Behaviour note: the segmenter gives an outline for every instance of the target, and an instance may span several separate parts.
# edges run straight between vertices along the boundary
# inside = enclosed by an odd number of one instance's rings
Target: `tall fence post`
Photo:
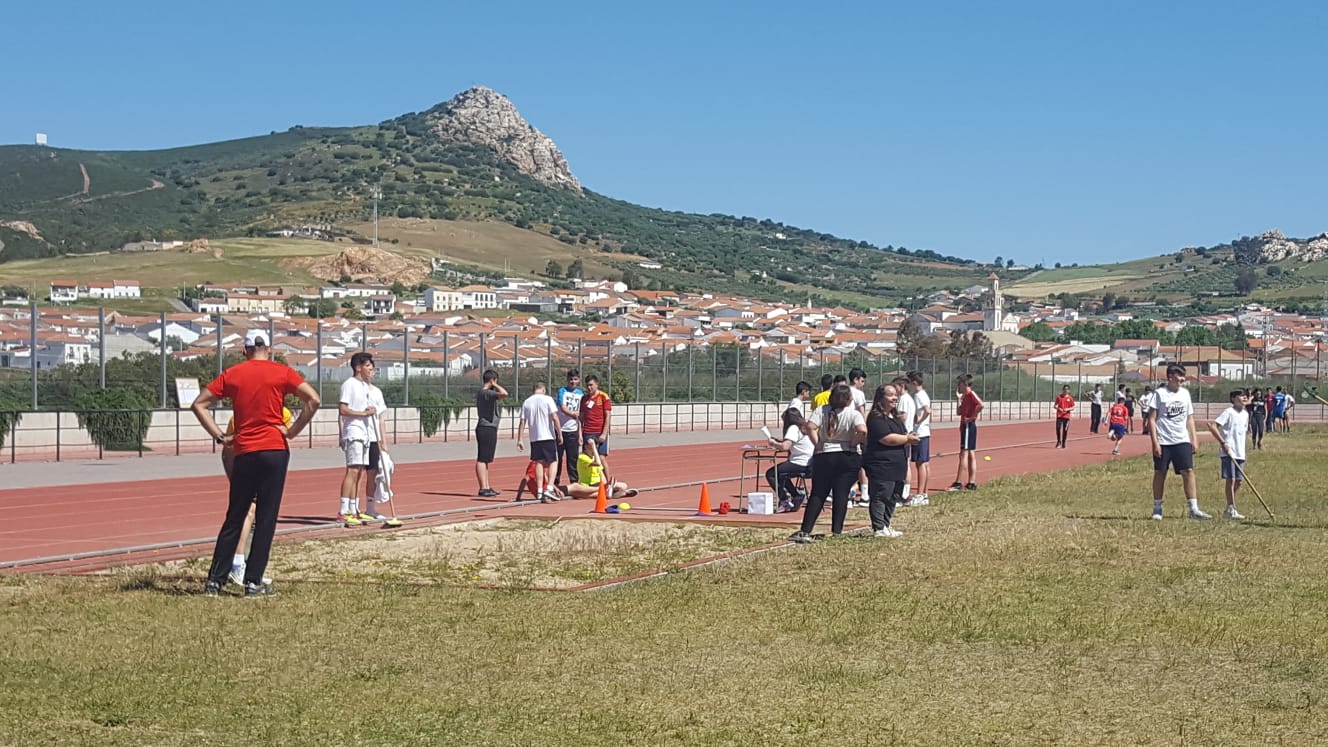
[[[741,391],[741,374],[740,361],[742,350],[742,342],[735,343],[734,352],[735,393],[735,402],[740,402],[742,398]]]
[[[553,338],[549,335],[546,339],[546,379],[551,390],[555,380],[554,375],[554,371],[552,351]]]
[[[687,391],[687,402],[691,403],[693,400],[693,386],[694,364],[694,356],[695,340],[689,342],[688,347]]]
[[[167,316],[165,312],[161,312],[159,322],[159,341],[160,363],[159,398],[159,407],[166,410],[167,404],[167,388],[166,384],[167,372],[167,352],[166,329]]]
[[[666,342],[661,345],[662,360],[661,383],[661,402],[668,402],[667,378],[668,368],[669,344]],[[662,426],[662,412],[661,410],[661,428]]]
[[[33,302],[30,307],[30,329],[29,360],[31,372],[31,409],[35,411],[38,407],[38,357],[37,342],[38,310],[37,304]]]
[[[223,353],[222,346],[223,334],[224,316],[219,313],[216,317],[215,344],[216,375],[220,376],[223,369]]]
[[[443,363],[444,367],[443,384],[443,395],[444,399],[449,399],[449,383],[451,370],[449,333],[445,330],[443,333]]]
[[[488,337],[487,333],[480,333],[480,340],[479,363],[479,369],[483,371],[488,369],[487,350],[487,341]]]
[[[757,349],[757,372],[758,376],[757,381],[757,401],[763,401],[763,357],[761,349]]]
[[[640,342],[634,343],[634,353],[636,362],[635,367],[635,374],[633,394],[633,402],[640,402],[640,388],[641,366],[641,351]]]
[[[520,402],[520,347],[519,338],[516,334],[512,336],[513,352],[512,362],[514,375],[513,382],[513,392]]]
[[[322,318],[320,317],[316,319],[316,349],[315,353],[316,375],[316,388],[321,398],[323,392],[323,375],[321,362],[323,345],[322,340],[323,331]]]
[[[403,367],[404,373],[403,382],[403,404],[408,407],[410,404],[410,377],[411,379],[410,352],[409,348],[410,342],[410,330],[409,323],[403,321]]]
[[[105,390],[106,386],[106,351],[105,344],[106,330],[105,307],[99,307],[98,312],[98,321],[99,327],[98,340],[99,362],[99,389]]]

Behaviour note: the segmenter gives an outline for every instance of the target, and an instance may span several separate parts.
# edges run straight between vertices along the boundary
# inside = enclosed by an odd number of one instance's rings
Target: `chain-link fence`
[[[242,360],[242,338],[251,328],[266,332],[275,357],[293,366],[330,402],[336,402],[341,382],[351,374],[346,362],[355,351],[372,352],[377,364],[377,382],[391,405],[463,405],[472,401],[483,369],[494,368],[514,397],[523,397],[537,380],[556,390],[570,368],[599,378],[601,386],[618,402],[787,402],[800,380],[819,392],[822,375],[846,375],[856,367],[866,372],[869,390],[900,372],[920,371],[934,399],[950,398],[956,375],[972,374],[975,389],[985,400],[1027,404],[1030,418],[1047,408],[1064,384],[1080,399],[1100,383],[1109,398],[1122,385],[1139,397],[1144,387],[1165,382],[1165,364],[1157,361],[1106,364],[1001,358],[903,358],[889,351],[847,346],[752,346],[747,344],[661,339],[638,330],[624,329],[614,338],[592,337],[584,329],[559,340],[557,329],[534,327],[478,333],[395,323],[300,319],[250,321],[212,314],[174,321],[166,315],[128,316],[102,310],[45,312],[33,307],[12,310],[11,321],[0,343],[0,410],[85,411],[99,409],[172,409],[225,368]],[[1233,387],[1281,387],[1309,405],[1325,375],[1322,351],[1287,346],[1271,355],[1206,347],[1176,351],[1190,374],[1189,387],[1196,402],[1222,404]]]

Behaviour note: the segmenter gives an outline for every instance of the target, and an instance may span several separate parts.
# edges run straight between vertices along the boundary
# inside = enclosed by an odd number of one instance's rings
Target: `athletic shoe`
[[[362,522],[354,515],[350,514],[339,514],[337,518],[340,523],[347,527],[351,527],[360,526]]]
[[[1154,512],[1151,517],[1152,520],[1160,521],[1163,520],[1163,514],[1160,512]]]
[[[238,585],[242,585],[244,582],[244,578],[245,564],[240,564],[238,565],[233,565],[229,576],[230,580]]]
[[[249,599],[254,599],[275,596],[277,592],[267,583],[262,584],[246,584],[244,588],[244,598]]]
[[[362,523],[371,523],[382,518],[375,514],[371,514],[363,511],[357,512],[356,518]]]
[[[549,502],[556,502],[560,500],[560,496],[555,492],[551,489],[546,488],[543,494],[543,498],[547,498]]]
[[[964,486],[966,490],[973,491],[977,490],[977,484],[971,482]]]
[[[959,482],[954,482],[948,489],[949,492],[954,492],[959,491],[964,489],[964,485]]]
[[[810,543],[816,541],[816,537],[808,532],[798,531],[788,537],[787,539],[792,542],[802,544]]]
[[[207,580],[203,588],[203,595],[209,597],[215,597],[219,596],[221,589],[221,584],[215,581]]]
[[[1246,518],[1241,514],[1239,513],[1234,505],[1228,505],[1225,510],[1223,516],[1228,519],[1233,519],[1237,520]]]
[[[874,532],[873,536],[877,538],[895,538],[903,535],[903,533],[888,526]]]
[[[1187,516],[1192,519],[1208,520],[1213,517],[1200,509],[1188,509]]]
[[[929,505],[929,498],[927,494],[923,493],[924,494],[917,494],[902,502],[900,505],[907,507],[917,507]]]
[[[500,492],[495,490],[491,488],[486,488],[478,491],[478,497],[496,497],[500,495]]]
[[[1115,448],[1111,451],[1112,455],[1119,455],[1120,453],[1119,448]]]

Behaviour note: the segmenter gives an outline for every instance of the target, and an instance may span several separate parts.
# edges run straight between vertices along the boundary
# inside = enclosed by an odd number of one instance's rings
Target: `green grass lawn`
[[[1324,744],[1328,649],[1328,516],[1319,485],[1328,432],[1304,430],[1270,437],[1248,468],[1279,517],[1270,523],[1250,495],[1241,501],[1247,522],[1182,520],[1178,481],[1172,477],[1165,522],[1150,522],[1149,464],[1139,458],[1054,474],[994,481],[970,496],[939,495],[930,508],[900,510],[898,540],[844,539],[747,558],[718,567],[602,592],[567,594],[355,583],[291,584],[275,599],[257,602],[183,594],[180,585],[137,574],[108,579],[7,577],[0,581],[0,744],[247,744],[636,745],[977,744]],[[1214,449],[1199,458],[1201,505],[1216,514],[1221,502]]]

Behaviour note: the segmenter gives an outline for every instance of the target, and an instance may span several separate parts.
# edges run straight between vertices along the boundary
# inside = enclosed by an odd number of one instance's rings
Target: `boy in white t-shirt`
[[[1230,519],[1244,519],[1235,506],[1235,497],[1242,484],[1250,413],[1246,408],[1248,400],[1243,390],[1235,390],[1230,393],[1231,406],[1225,410],[1213,421],[1208,424],[1208,429],[1218,441],[1223,451],[1221,459],[1221,476],[1225,483],[1226,506],[1224,516]]]
[[[912,483],[917,492],[903,504],[907,506],[921,506],[929,504],[928,483],[930,476],[930,437],[931,399],[925,388],[923,376],[920,371],[911,371],[908,375],[908,389],[915,404],[915,416],[909,430],[918,436],[918,443],[911,446],[911,463],[915,474]]]
[[[850,370],[848,379],[852,401],[852,406],[865,418],[867,414],[867,400],[864,389],[867,374],[862,369],[854,368]],[[868,479],[865,470],[860,470],[855,502],[852,493],[850,497],[849,507],[859,506],[869,507],[869,492]]]
[[[1153,491],[1154,502],[1152,519],[1161,520],[1167,469],[1169,465],[1181,477],[1185,496],[1188,502],[1188,517],[1195,519],[1212,519],[1211,515],[1200,510],[1197,500],[1197,482],[1193,466],[1194,457],[1198,450],[1193,414],[1193,405],[1188,390],[1182,387],[1187,378],[1185,368],[1177,363],[1167,366],[1167,386],[1158,388],[1153,394],[1150,404],[1151,431],[1150,436],[1154,460]]]
[[[915,400],[908,390],[909,380],[907,376],[898,376],[891,383],[896,389],[898,393],[897,409],[900,418],[905,425],[907,434],[915,434],[917,405]],[[902,497],[904,506],[908,504],[912,488],[909,472],[906,470],[904,484],[902,488]],[[906,445],[905,450],[906,460],[911,463],[911,447]]]
[[[372,402],[370,381],[374,372],[373,356],[365,351],[353,355],[350,362],[354,374],[343,382],[339,394],[340,436],[339,443],[344,452],[346,469],[341,482],[341,493],[338,521],[348,527],[358,526],[374,519],[370,514],[360,512],[359,499],[360,482],[369,466],[377,467],[376,460],[371,460],[371,434],[370,429],[378,424],[369,422],[379,412]]]

